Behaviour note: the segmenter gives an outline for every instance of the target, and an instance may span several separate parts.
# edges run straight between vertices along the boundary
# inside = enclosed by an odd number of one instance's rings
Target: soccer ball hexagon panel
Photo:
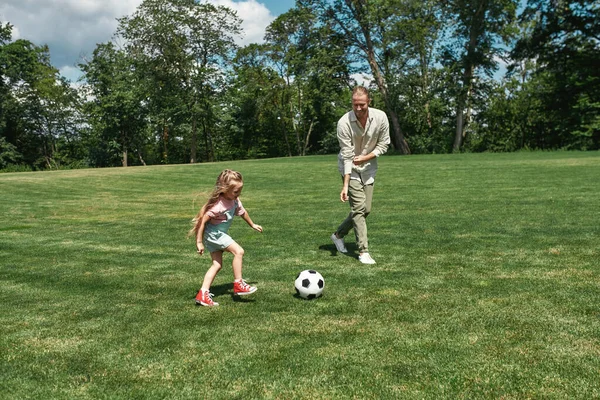
[[[306,299],[313,299],[322,296],[324,287],[324,279],[320,273],[314,270],[304,270],[297,275],[295,282],[295,286],[296,292],[301,298]]]

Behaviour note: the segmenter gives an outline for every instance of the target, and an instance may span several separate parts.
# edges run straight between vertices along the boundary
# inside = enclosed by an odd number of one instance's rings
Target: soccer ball
[[[304,270],[297,275],[295,282],[295,286],[296,292],[301,298],[306,299],[312,299],[320,297],[322,295],[324,287],[324,279],[320,273],[314,270]]]

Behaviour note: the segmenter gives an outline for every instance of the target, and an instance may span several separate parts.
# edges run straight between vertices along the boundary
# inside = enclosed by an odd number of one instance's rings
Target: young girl
[[[253,229],[259,232],[264,231],[260,225],[254,224],[241,202],[239,198],[243,187],[242,175],[238,172],[226,169],[218,176],[215,187],[208,201],[193,220],[194,227],[190,230],[190,235],[195,235],[197,251],[201,255],[207,250],[211,253],[212,264],[205,275],[202,286],[195,299],[196,303],[205,306],[219,306],[212,298],[213,294],[208,292],[216,275],[222,267],[222,259],[223,251],[227,251],[233,254],[234,295],[248,295],[255,292],[258,288],[248,285],[242,278],[242,261],[244,253],[244,249],[230,237],[227,232],[235,215],[241,216]]]

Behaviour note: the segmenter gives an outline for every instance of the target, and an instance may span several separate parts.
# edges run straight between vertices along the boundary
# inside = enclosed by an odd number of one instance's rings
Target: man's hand
[[[346,186],[344,186],[340,194],[340,199],[342,202],[346,202],[348,199],[348,187]]]
[[[353,160],[353,164],[357,165],[361,165],[366,162],[370,160],[370,159],[371,158],[366,155],[357,155],[359,156],[355,156]]]

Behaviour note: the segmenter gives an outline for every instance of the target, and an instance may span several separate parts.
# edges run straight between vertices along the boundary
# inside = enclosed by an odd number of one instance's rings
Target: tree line
[[[374,106],[388,113],[393,151],[400,154],[569,149],[600,150],[600,3],[581,0],[501,0],[297,0],[294,8],[276,18],[267,28],[263,43],[239,47],[235,41],[242,35],[240,15],[228,8],[194,0],[144,0],[133,14],[120,18],[112,40],[97,45],[92,54],[79,61],[82,77],[79,82],[69,82],[50,64],[50,48],[23,39],[13,40],[11,23],[0,24],[0,170],[9,171],[200,162],[332,153],[337,151],[336,122],[349,108],[351,88],[364,79],[372,89]],[[506,73],[499,77],[500,65],[506,66]]]

